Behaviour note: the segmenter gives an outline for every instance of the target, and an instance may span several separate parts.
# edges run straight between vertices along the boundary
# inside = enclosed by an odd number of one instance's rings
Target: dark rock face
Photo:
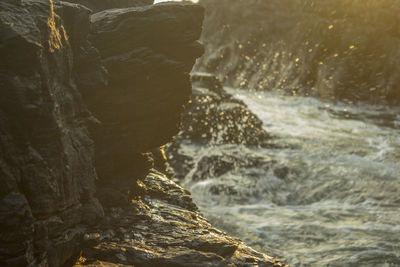
[[[108,82],[107,71],[103,65],[98,51],[91,43],[88,39],[91,27],[90,18],[91,11],[85,6],[65,2],[55,3],[55,11],[62,19],[68,36],[68,40],[71,46],[73,54],[73,63],[74,61],[73,73],[74,79],[80,91],[86,91],[95,88],[106,86]]]
[[[187,266],[193,267],[214,266],[283,266],[280,262],[263,254],[254,251],[243,243],[212,227],[208,221],[198,213],[196,207],[188,194],[183,188],[171,181],[165,176],[157,172],[151,172],[141,184],[143,191],[143,197],[122,208],[116,209],[103,219],[99,227],[86,235],[86,239],[94,244],[83,250],[81,257],[75,266]]]
[[[140,154],[150,150],[160,159],[165,156],[155,148],[165,143],[177,132],[181,112],[191,93],[190,77],[188,73],[203,50],[197,40],[200,34],[203,11],[201,7],[191,4],[166,4],[153,6],[109,10],[90,15],[91,11],[85,6],[63,2],[25,0],[0,2],[0,154],[0,266],[11,266],[180,266],[281,266],[278,261],[254,251],[241,242],[213,228],[199,213],[188,192],[161,174],[154,171],[147,176],[152,163]],[[99,9],[153,1],[127,1],[104,1]],[[82,1],[78,3],[90,3],[95,1]],[[165,165],[155,163],[161,169]]]
[[[178,132],[181,113],[184,105],[189,98],[191,86],[189,73],[195,61],[203,52],[202,46],[196,41],[200,35],[203,16],[203,10],[200,6],[191,4],[161,4],[154,6],[108,10],[97,13],[92,16],[93,27],[91,41],[99,50],[102,58],[102,62],[108,70],[109,77],[108,86],[88,88],[82,91],[85,100],[93,114],[101,121],[101,125],[92,131],[96,146],[96,165],[100,179],[108,183],[115,178],[116,174],[121,177],[138,178],[144,177],[147,173],[138,171],[142,169],[147,170],[148,162],[142,158],[141,153],[162,145],[169,141],[172,136]]]
[[[21,266],[40,263],[58,267],[77,250],[76,243],[82,234],[82,223],[87,215],[92,217],[94,223],[103,210],[94,197],[96,173],[93,164],[93,142],[89,137],[84,124],[90,117],[90,113],[86,110],[73,79],[72,66],[72,51],[68,41],[68,36],[59,16],[54,11],[53,4],[37,1],[25,1],[21,3],[1,1],[0,6],[0,90],[2,96],[0,100],[0,219],[1,223],[0,246],[0,266]]]

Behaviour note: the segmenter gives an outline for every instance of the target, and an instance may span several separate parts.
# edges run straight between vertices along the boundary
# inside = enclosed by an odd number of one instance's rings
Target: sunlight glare
[[[183,0],[155,0],[154,3],[154,4],[162,2],[168,2],[175,1],[180,2]],[[198,3],[198,0],[189,0],[194,3]]]

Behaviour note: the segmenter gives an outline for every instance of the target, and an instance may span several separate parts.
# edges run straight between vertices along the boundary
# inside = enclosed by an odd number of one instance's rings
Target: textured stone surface
[[[130,180],[135,184],[135,179],[144,177],[149,164],[146,159],[142,159],[141,153],[163,145],[167,142],[178,132],[181,113],[191,93],[191,88],[189,72],[195,61],[203,52],[202,46],[196,41],[200,35],[203,16],[203,9],[199,5],[172,3],[143,7],[107,10],[95,14],[91,17],[93,25],[91,40],[101,53],[102,62],[108,70],[109,82],[107,86],[90,88],[82,91],[84,97],[89,108],[102,124],[92,131],[96,146],[96,156],[97,170],[101,181],[109,184],[113,182],[117,176],[126,181]]]
[[[237,239],[233,238],[211,226],[207,220],[199,214],[188,193],[182,188],[160,173],[152,171],[141,184],[143,191],[143,196],[124,207],[107,210],[107,215],[99,227],[86,235],[89,246],[83,250],[82,256],[74,266],[169,266],[173,267],[184,266],[197,267],[210,266],[284,266],[280,262],[263,254],[256,252]]]
[[[2,225],[0,236],[0,266],[22,266],[40,262],[55,266],[61,264],[73,254],[76,249],[75,243],[82,234],[78,229],[82,227],[81,223],[84,219],[83,208],[91,209],[95,188],[94,183],[96,175],[93,165],[93,142],[89,137],[84,124],[91,116],[84,106],[73,79],[72,68],[72,51],[68,41],[68,36],[60,18],[55,12],[51,2],[30,0],[22,2],[0,2],[0,91],[2,96],[0,101],[0,221]],[[95,214],[102,215],[101,207],[97,207]]]
[[[189,72],[195,60],[204,50],[196,41],[200,34],[203,11],[201,7],[191,4],[166,4],[149,7],[108,10],[94,15],[90,26],[90,10],[84,6],[63,2],[25,0],[0,2],[0,142],[0,266],[70,266],[74,265],[101,266],[255,266],[270,266],[281,263],[249,248],[243,243],[213,228],[198,212],[188,192],[156,171],[146,176],[153,163],[140,153],[150,150],[156,157],[155,167],[164,169],[163,153],[156,149],[177,133],[181,112],[191,93]],[[93,30],[88,41],[91,25]]]
[[[86,7],[82,5],[65,2],[60,2],[55,4],[55,11],[62,19],[68,36],[68,40],[72,48],[74,65],[73,72],[74,79],[80,91],[95,90],[94,88],[102,87],[107,85],[108,81],[107,71],[103,65],[98,51],[91,43],[88,39],[91,27],[90,20],[91,11]]]

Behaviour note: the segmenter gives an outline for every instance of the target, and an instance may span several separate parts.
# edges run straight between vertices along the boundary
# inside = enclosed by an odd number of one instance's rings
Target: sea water
[[[189,173],[182,183],[190,190],[196,203],[214,225],[243,240],[256,249],[281,259],[292,266],[400,266],[400,108],[336,102],[307,97],[287,96],[269,92],[257,93],[231,88],[224,89],[245,102],[248,106],[263,122],[265,130],[273,136],[271,140],[276,146],[259,148],[236,145],[205,146],[201,147],[188,144],[185,149],[194,158],[200,159],[205,155],[232,155],[250,160],[250,164],[243,164],[219,177],[208,177],[199,181],[192,178],[194,173]],[[251,167],[251,157],[270,162],[271,168]],[[228,184],[232,189],[215,194],[215,185]]]

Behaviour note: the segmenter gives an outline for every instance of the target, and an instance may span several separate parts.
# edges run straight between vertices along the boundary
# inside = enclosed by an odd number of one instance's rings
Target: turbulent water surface
[[[274,136],[272,148],[250,148],[238,145],[228,145],[197,147],[189,144],[185,146],[185,153],[196,159],[211,155],[235,157],[246,160],[248,164],[239,164],[217,178],[212,176],[196,179],[195,171],[188,174],[183,183],[192,193],[195,200],[205,214],[215,225],[247,242],[255,248],[281,258],[292,266],[400,266],[400,109],[377,106],[335,103],[313,98],[284,96],[271,93],[257,94],[245,91],[225,88],[231,93],[245,102],[263,121],[265,129]],[[252,157],[259,164],[252,167]]]

